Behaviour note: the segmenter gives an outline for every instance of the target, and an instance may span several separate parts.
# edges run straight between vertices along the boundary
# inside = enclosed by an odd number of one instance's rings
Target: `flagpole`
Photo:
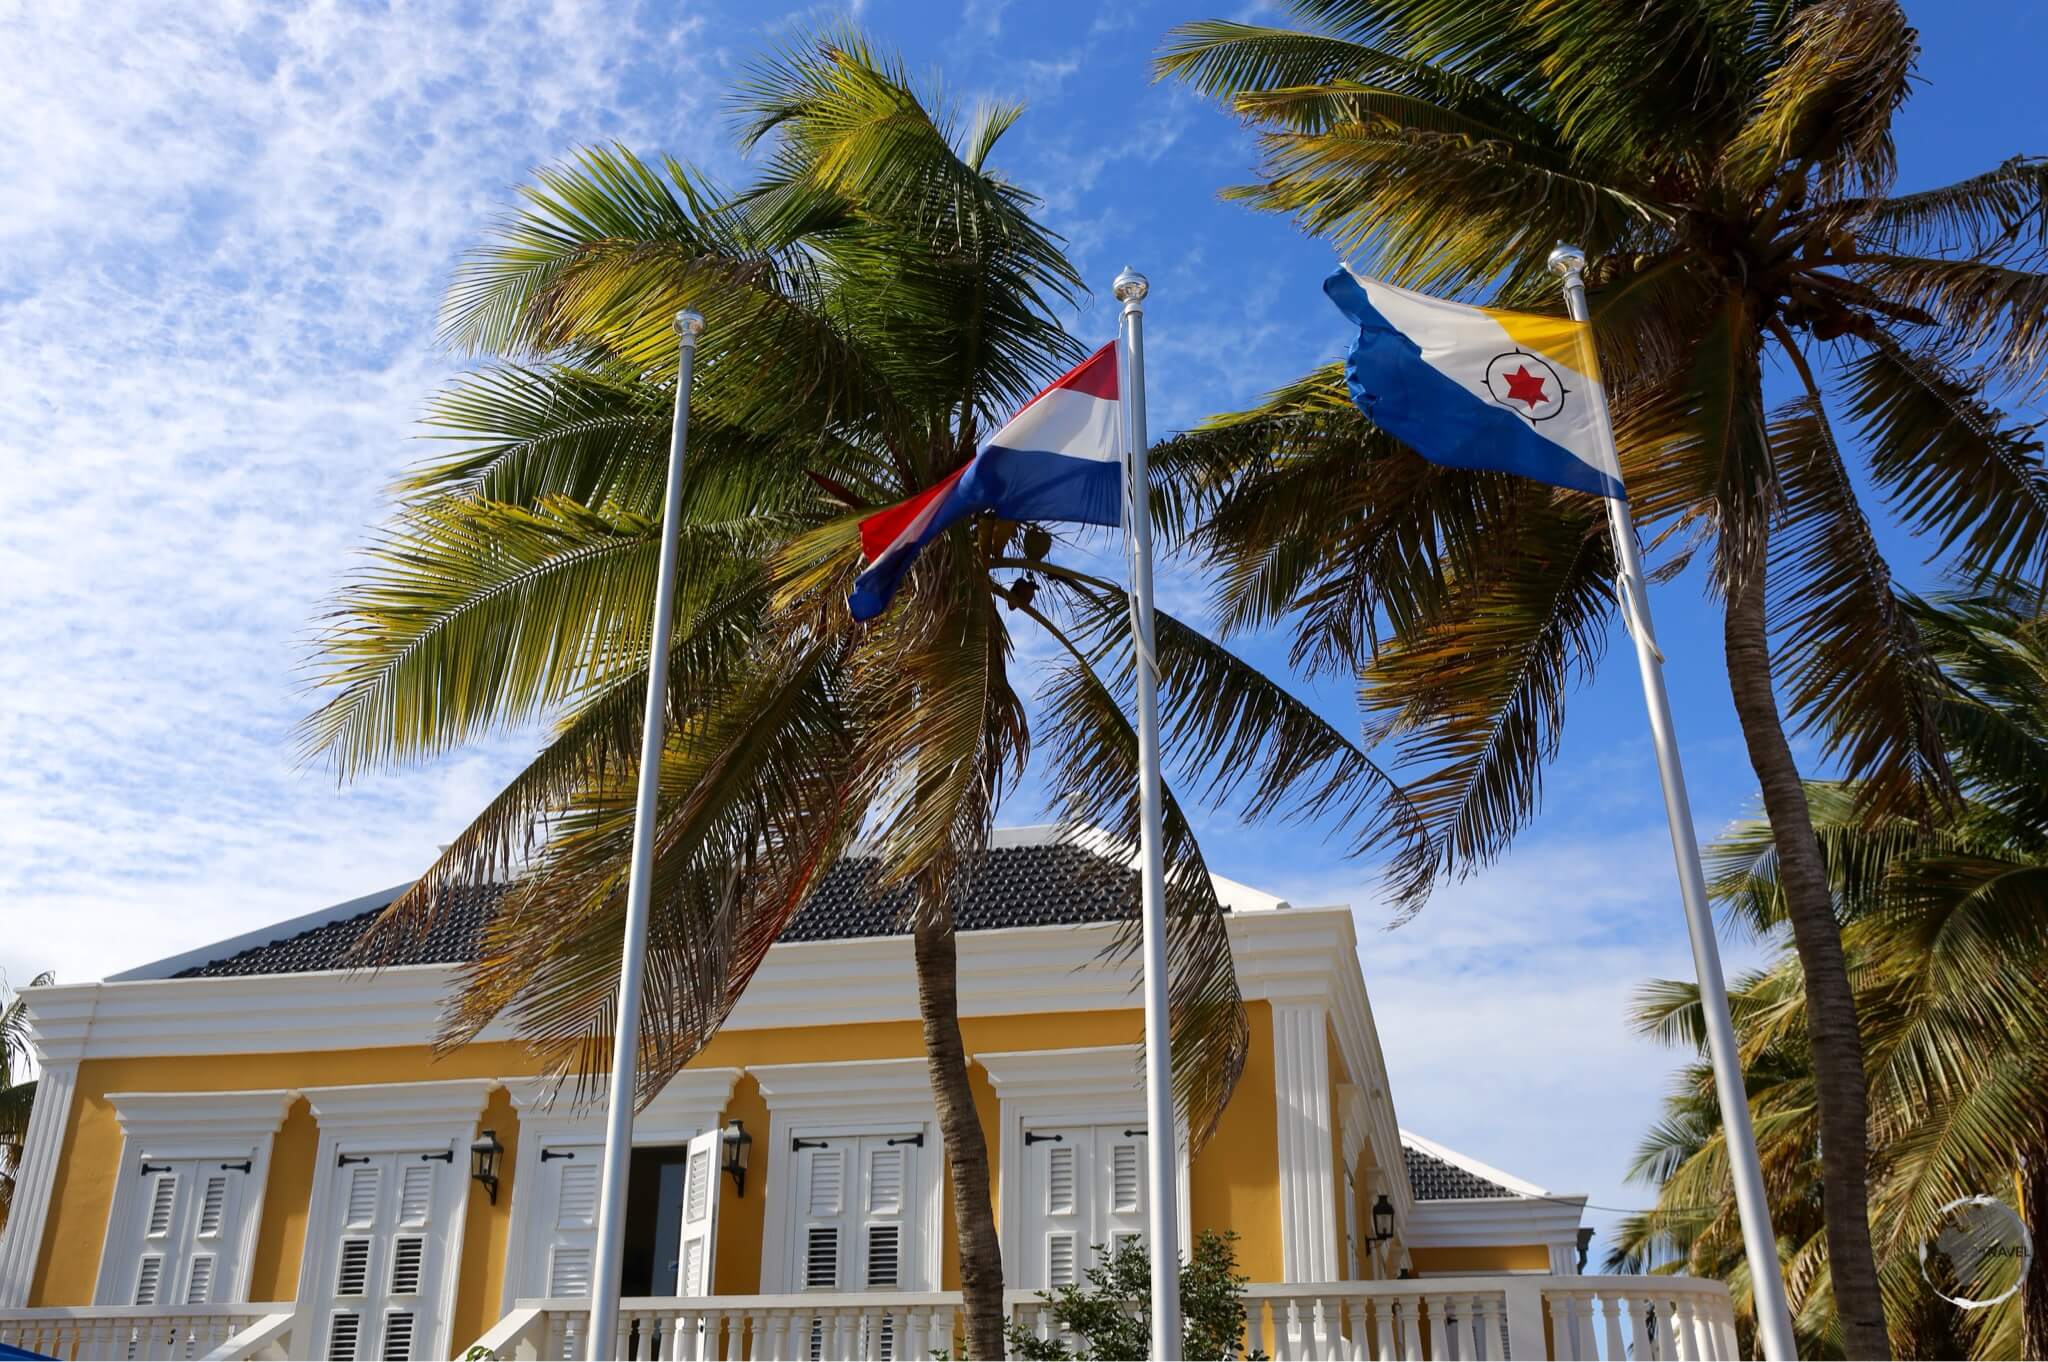
[[[694,354],[705,320],[695,310],[683,310],[673,320],[679,339],[679,364],[664,505],[657,588],[654,602],[625,929],[613,1046],[589,1327],[585,1351],[590,1362],[621,1356],[616,1334],[620,1298],[626,1204],[635,1108],[641,994],[649,929],[657,793],[665,732],[667,678],[678,562],[683,476]]]
[[[1798,1357],[1718,949],[1662,667],[1663,657],[1655,643],[1636,531],[1624,499],[1605,498],[1619,572],[1625,619],[1637,656],[1696,971],[1736,1202],[1750,1271],[1753,1303],[1764,1357],[1772,1362],[1790,1362]],[[1570,317],[1587,325],[1585,372],[1597,374],[1583,274],[1586,258],[1578,248],[1560,244],[1549,256],[1549,268],[1560,277]],[[1604,398],[1593,410],[1600,440],[1611,458],[1617,451]]]
[[[1122,305],[1120,331],[1123,371],[1119,390],[1125,415],[1124,505],[1130,572],[1130,608],[1134,638],[1139,774],[1142,939],[1148,1178],[1148,1241],[1151,1263],[1151,1357],[1159,1360],[1178,1358],[1181,1347],[1179,1238],[1176,1165],[1178,1136],[1172,1092],[1162,829],[1162,802],[1151,549],[1151,524],[1143,354],[1143,303],[1149,291],[1148,279],[1127,267],[1114,279],[1113,292]]]

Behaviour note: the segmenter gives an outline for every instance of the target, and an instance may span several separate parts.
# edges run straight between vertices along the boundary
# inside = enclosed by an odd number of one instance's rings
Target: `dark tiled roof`
[[[1490,1198],[1512,1198],[1520,1195],[1511,1189],[1481,1177],[1445,1160],[1404,1144],[1403,1152],[1413,1197],[1419,1201]]]
[[[961,931],[1108,921],[1135,915],[1138,898],[1137,874],[1125,866],[1077,846],[1048,844],[997,848],[964,888],[955,918]],[[789,921],[781,941],[814,941],[882,936],[900,932],[908,891],[876,894],[872,861],[850,857],[829,870],[817,890]],[[181,971],[176,977],[208,977],[309,972],[347,967],[345,956],[380,909],[374,909]],[[504,892],[502,885],[457,892],[426,937],[384,962],[390,964],[451,963],[473,958],[480,932]]]

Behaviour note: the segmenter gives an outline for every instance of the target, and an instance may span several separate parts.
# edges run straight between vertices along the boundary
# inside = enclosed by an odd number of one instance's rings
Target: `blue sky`
[[[720,111],[721,92],[752,54],[845,10],[736,3],[599,7],[517,1],[468,5],[0,6],[0,517],[0,969],[17,984],[42,968],[83,980],[411,877],[517,766],[532,737],[510,733],[425,768],[379,774],[346,788],[294,765],[290,730],[308,707],[303,666],[322,604],[381,513],[383,487],[420,450],[414,423],[428,394],[460,363],[433,343],[436,305],[452,264],[531,167],[612,138],[741,179]],[[1217,870],[1305,903],[1351,903],[1403,1123],[1515,1174],[1613,1206],[1642,1202],[1622,1172],[1666,1082],[1671,1058],[1624,1032],[1626,997],[1643,978],[1690,971],[1634,673],[1619,638],[1602,673],[1578,695],[1542,816],[1504,863],[1442,892],[1414,922],[1390,932],[1369,868],[1345,862],[1312,830],[1204,821],[1205,846]],[[856,17],[964,104],[984,94],[1031,102],[998,161],[1037,193],[1098,295],[1072,321],[1084,339],[1111,334],[1110,278],[1127,262],[1150,274],[1149,354],[1154,435],[1239,404],[1338,351],[1345,337],[1317,288],[1331,249],[1215,197],[1248,171],[1249,143],[1228,117],[1147,75],[1150,53],[1175,21],[1234,12],[1226,6],[855,0]],[[2036,87],[2044,16],[2029,6],[1964,0],[1907,5],[1924,34],[1923,84],[1898,124],[1903,187],[1940,183],[2048,143]],[[1718,619],[1689,577],[1653,595],[1702,834],[1745,812],[1753,790],[1720,670]],[[1200,582],[1169,568],[1161,601],[1199,616]],[[1918,581],[1918,546],[1891,539],[1899,568]],[[1349,714],[1341,686],[1314,693],[1333,718]],[[1028,793],[1005,821],[1032,821]]]

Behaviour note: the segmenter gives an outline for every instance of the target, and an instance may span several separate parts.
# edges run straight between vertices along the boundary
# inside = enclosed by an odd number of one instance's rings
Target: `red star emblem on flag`
[[[1500,376],[1507,386],[1507,400],[1523,402],[1532,409],[1550,400],[1544,390],[1544,377],[1530,372],[1524,363],[1512,372],[1502,372]]]

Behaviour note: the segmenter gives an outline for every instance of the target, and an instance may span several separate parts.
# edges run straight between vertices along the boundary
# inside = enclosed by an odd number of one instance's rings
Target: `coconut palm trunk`
[[[2032,1147],[2025,1152],[2025,1162],[2020,1175],[2023,1214],[2034,1249],[2022,1286],[2021,1299],[2022,1358],[2032,1362],[2048,1359],[2048,1129],[2042,1129]]]
[[[1806,985],[1805,1006],[1817,1095],[1830,1272],[1848,1355],[1865,1359],[1891,1356],[1867,1213],[1868,1113],[1867,1084],[1856,1008],[1822,853],[1773,689],[1766,623],[1766,572],[1760,543],[1752,568],[1731,584],[1724,620],[1724,638],[1730,690],[1776,845],[1779,882]]]
[[[966,1322],[968,1355],[975,1358],[1001,1358],[1004,1354],[1003,1268],[991,1194],[987,1143],[975,1107],[958,1019],[956,936],[951,926],[918,928],[913,934],[919,1007],[932,1091],[944,1146],[958,1242],[961,1289]]]

